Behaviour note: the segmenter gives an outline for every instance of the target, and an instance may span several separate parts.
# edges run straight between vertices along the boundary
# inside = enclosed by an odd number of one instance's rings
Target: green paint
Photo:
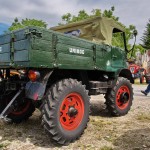
[[[0,46],[2,50],[0,53],[0,67],[3,68],[9,67],[13,64],[15,68],[37,67],[38,68],[48,68],[53,69],[51,68],[71,69],[94,70],[96,69],[105,71],[114,72],[122,68],[126,68],[126,55],[124,51],[118,48],[103,44],[97,44],[91,41],[75,37],[62,34],[54,31],[36,27],[29,27],[13,32],[12,33],[0,36]],[[14,40],[10,40],[12,36],[13,34]],[[10,58],[13,58],[12,63]]]

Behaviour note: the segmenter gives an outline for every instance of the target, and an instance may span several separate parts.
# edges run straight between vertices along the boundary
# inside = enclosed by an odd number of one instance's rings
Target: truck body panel
[[[126,67],[126,64],[123,63],[125,58],[123,59],[124,52],[118,48],[103,44],[99,44],[86,40],[68,35],[66,35],[54,31],[36,27],[29,27],[13,32],[8,34],[0,36],[0,67],[3,68],[11,67],[12,68],[29,68],[27,67],[36,68],[34,67],[43,68],[50,68],[71,69],[94,70],[100,70],[113,72],[119,70],[117,69]]]

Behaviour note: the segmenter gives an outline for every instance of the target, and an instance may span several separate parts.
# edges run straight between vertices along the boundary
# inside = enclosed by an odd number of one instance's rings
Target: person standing
[[[145,96],[149,95],[147,94],[150,93],[150,80],[148,84],[148,85],[146,89],[147,90],[141,90],[141,94],[142,92]],[[150,59],[150,48],[148,51],[147,49],[147,54]],[[148,74],[150,74],[150,65],[148,65],[147,72],[148,70]],[[150,60],[147,62],[150,63]]]
[[[146,90],[142,91],[144,90],[141,90],[141,94],[142,92],[146,97],[150,91],[150,83],[149,83]]]

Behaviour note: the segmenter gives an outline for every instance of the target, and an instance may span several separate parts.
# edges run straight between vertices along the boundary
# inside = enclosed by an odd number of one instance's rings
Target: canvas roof
[[[117,32],[125,32],[125,28],[118,23],[114,20],[110,18],[102,17],[95,17],[93,18],[92,18],[77,22],[73,23],[71,23],[64,25],[53,27],[50,29],[52,30],[67,34],[71,35],[75,35],[74,34],[79,37],[85,39],[96,42],[97,43],[104,43],[110,45],[111,45],[112,39],[112,33]]]

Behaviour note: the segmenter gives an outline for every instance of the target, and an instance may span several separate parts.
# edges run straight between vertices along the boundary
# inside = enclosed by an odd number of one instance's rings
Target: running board
[[[108,81],[104,82],[100,81],[90,81],[89,84],[90,86],[90,90],[89,91],[90,95],[94,95],[105,94],[107,93],[107,89],[112,87],[113,83],[113,81],[109,80],[111,81],[106,82]]]
[[[20,95],[23,90],[24,89],[20,89],[12,99],[5,108],[0,115],[0,119],[2,119],[7,122],[11,122],[11,119],[9,118],[7,118],[7,116],[11,110],[12,108],[12,106],[17,97]]]

